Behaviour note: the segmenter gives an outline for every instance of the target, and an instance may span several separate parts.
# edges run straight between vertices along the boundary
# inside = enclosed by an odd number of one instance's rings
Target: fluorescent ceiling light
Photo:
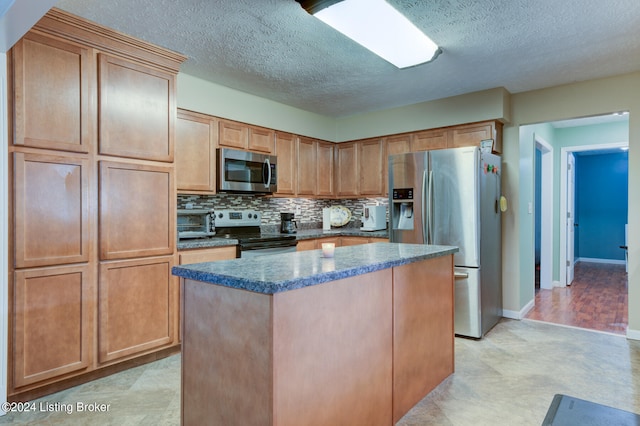
[[[384,59],[400,68],[404,68],[424,63],[435,59],[441,51],[438,46],[403,15],[384,0],[345,0],[343,1],[320,1],[314,2],[300,1],[304,8],[316,17]],[[335,3],[318,11],[325,3]]]

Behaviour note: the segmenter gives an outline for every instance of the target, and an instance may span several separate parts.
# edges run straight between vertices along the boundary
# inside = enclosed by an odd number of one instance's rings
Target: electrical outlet
[[[302,212],[301,211],[301,206],[297,205],[295,208],[295,215],[300,216]]]

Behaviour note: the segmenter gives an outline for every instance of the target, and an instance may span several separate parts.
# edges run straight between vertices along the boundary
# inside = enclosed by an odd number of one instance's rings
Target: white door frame
[[[564,224],[567,214],[567,209],[566,205],[567,195],[567,170],[568,152],[592,151],[616,148],[628,147],[628,142],[618,142],[616,143],[610,143],[590,145],[565,147],[561,148],[560,171],[561,180],[560,195],[560,219]],[[566,287],[567,283],[566,269],[567,255],[567,237],[566,226],[560,226],[560,268],[559,287]]]
[[[541,219],[540,270],[540,287],[543,289],[551,289],[553,286],[552,275],[553,263],[552,265],[553,253],[553,155],[554,157],[553,148],[548,142],[538,135],[534,134],[534,139],[535,147],[541,151],[541,174],[540,178],[541,192]]]
[[[0,226],[8,231],[8,150],[7,127],[7,75],[6,69],[7,65],[6,53],[0,52],[0,59]],[[8,292],[8,232],[1,232],[0,233],[0,310],[2,314],[0,320],[0,402],[4,403],[7,399],[7,364],[8,336],[7,332]],[[0,415],[5,415],[4,406],[0,410]]]

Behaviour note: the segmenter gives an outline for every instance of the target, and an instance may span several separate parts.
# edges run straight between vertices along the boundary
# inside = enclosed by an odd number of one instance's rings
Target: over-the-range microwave
[[[218,169],[217,190],[221,192],[239,192],[262,193],[272,193],[277,191],[277,165],[276,156],[225,148],[219,148],[217,151],[217,163]]]

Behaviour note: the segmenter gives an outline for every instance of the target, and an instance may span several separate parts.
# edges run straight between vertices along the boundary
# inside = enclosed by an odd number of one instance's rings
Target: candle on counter
[[[322,256],[326,258],[332,258],[334,257],[335,243],[322,243]]]

